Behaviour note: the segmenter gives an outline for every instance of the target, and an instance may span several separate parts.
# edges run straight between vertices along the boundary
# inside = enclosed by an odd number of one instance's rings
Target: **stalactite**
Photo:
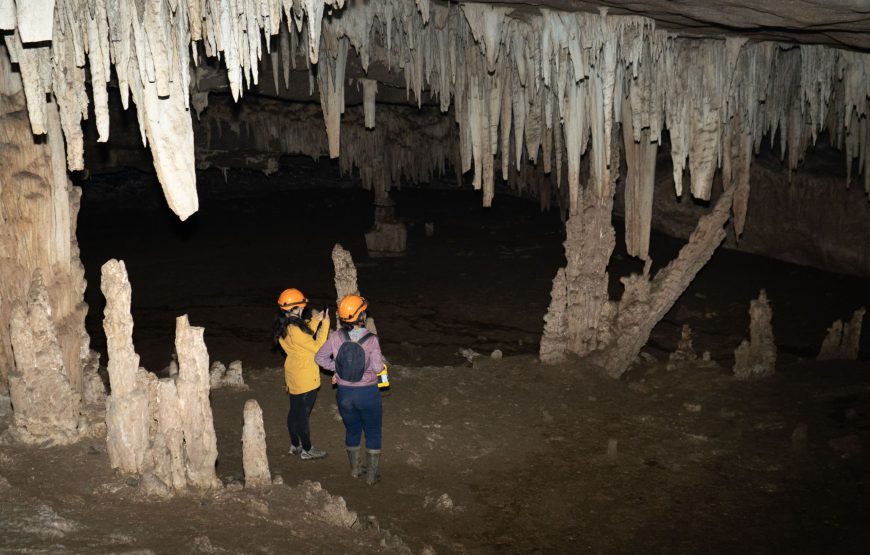
[[[870,146],[868,117],[868,55],[820,46],[787,47],[735,38],[725,40],[685,38],[656,29],[650,19],[548,10],[528,11],[481,4],[448,5],[420,0],[413,3],[393,0],[345,5],[344,0],[234,0],[147,1],[139,11],[129,0],[41,1],[42,10],[54,10],[55,18],[35,18],[34,3],[20,3],[0,19],[3,29],[19,28],[6,39],[24,77],[34,132],[44,132],[44,93],[53,92],[61,108],[71,170],[80,168],[80,116],[87,112],[83,66],[89,66],[101,139],[105,139],[105,85],[113,61],[124,104],[131,93],[139,106],[144,139],[150,141],[158,170],[173,207],[184,217],[194,209],[192,178],[185,170],[194,166],[189,148],[188,81],[190,42],[201,40],[206,56],[222,56],[234,99],[258,80],[264,38],[279,34],[279,48],[272,65],[281,64],[286,86],[298,50],[317,74],[330,136],[337,137],[343,98],[343,52],[352,45],[366,70],[373,57],[401,74],[419,104],[426,89],[445,112],[454,101],[464,149],[463,169],[475,163],[475,182],[486,190],[485,202],[491,202],[490,160],[504,150],[513,126],[516,164],[521,141],[525,141],[528,159],[535,163],[543,145],[545,171],[550,171],[551,153],[561,180],[561,144],[565,149],[572,206],[578,203],[577,159],[590,139],[593,188],[599,191],[608,180],[611,122],[620,119],[620,88],[632,105],[634,138],[647,128],[652,142],[657,143],[664,125],[670,130],[676,192],[680,195],[684,168],[690,168],[692,195],[708,200],[715,169],[731,165],[731,156],[745,167],[747,140],[756,148],[762,136],[780,134],[792,171],[822,129],[841,139],[849,161],[856,160],[870,189],[866,160]],[[51,34],[52,46],[22,47],[34,40],[36,31]],[[345,17],[331,17],[324,7],[350,11]],[[487,135],[502,137],[488,146],[478,139]],[[330,151],[336,156],[342,141],[333,138]],[[631,74],[623,81],[618,75],[627,68]],[[162,134],[157,129],[168,125],[173,132]],[[502,153],[502,172],[508,156]],[[740,215],[743,201],[734,206]]]
[[[370,79],[359,79],[360,82],[363,88],[364,104],[365,124],[366,129],[373,129],[375,126],[375,99],[377,92],[377,81]]]

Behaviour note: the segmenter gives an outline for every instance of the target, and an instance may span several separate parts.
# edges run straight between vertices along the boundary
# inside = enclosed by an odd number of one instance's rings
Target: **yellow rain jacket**
[[[320,374],[318,365],[314,362],[314,355],[325,342],[328,336],[330,327],[329,322],[324,320],[315,336],[306,333],[293,324],[287,327],[288,334],[279,339],[279,344],[287,355],[284,366],[285,382],[288,393],[296,395],[309,392],[320,387]],[[316,324],[308,324],[314,332]]]

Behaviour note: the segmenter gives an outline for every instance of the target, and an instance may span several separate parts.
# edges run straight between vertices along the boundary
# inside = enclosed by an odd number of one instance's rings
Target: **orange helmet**
[[[368,306],[366,301],[362,296],[352,294],[344,296],[341,300],[338,307],[338,316],[341,321],[348,323],[354,323],[358,321],[362,312],[366,310]]]
[[[308,301],[300,290],[294,288],[290,288],[284,290],[280,295],[277,301],[280,308],[284,310],[289,310],[294,307],[297,306],[304,308]]]

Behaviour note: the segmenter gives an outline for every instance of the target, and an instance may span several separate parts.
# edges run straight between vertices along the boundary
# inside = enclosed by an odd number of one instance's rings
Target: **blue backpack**
[[[366,368],[366,354],[362,345],[375,335],[369,332],[357,341],[352,340],[347,330],[340,330],[344,341],[340,346],[335,356],[335,367],[337,375],[344,381],[353,383],[359,382],[362,378]]]

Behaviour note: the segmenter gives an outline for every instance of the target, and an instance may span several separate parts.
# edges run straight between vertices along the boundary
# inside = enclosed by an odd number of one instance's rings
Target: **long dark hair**
[[[308,327],[307,321],[311,319],[312,312],[310,307],[306,306],[303,310],[301,316],[296,315],[279,308],[275,316],[273,323],[273,348],[277,349],[279,344],[279,340],[287,335],[289,326],[294,325],[304,332],[310,335],[314,335],[314,332]]]

